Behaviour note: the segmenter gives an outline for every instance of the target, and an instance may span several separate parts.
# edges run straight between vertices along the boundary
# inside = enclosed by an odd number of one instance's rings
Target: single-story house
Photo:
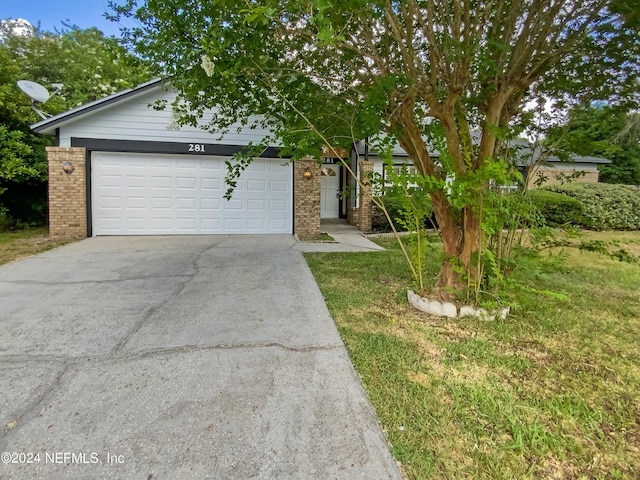
[[[257,115],[253,124],[232,126],[224,136],[194,127],[177,127],[171,108],[160,110],[149,107],[159,100],[172,104],[177,93],[161,79],[155,79],[131,89],[120,92],[46,119],[32,125],[33,131],[56,136],[56,147],[48,147],[49,173],[49,219],[51,236],[74,238],[103,235],[232,234],[287,234],[312,235],[320,233],[320,219],[344,218],[364,231],[370,231],[373,210],[370,187],[346,197],[340,193],[355,183],[338,157],[322,157],[322,165],[312,158],[293,162],[279,157],[277,144],[267,148],[240,176],[231,201],[224,200],[226,164],[234,154],[252,143],[259,143],[270,133],[261,126]],[[340,148],[338,152],[356,175],[365,178],[373,171],[383,173],[383,161],[360,141],[350,152]],[[394,163],[400,165],[411,162],[407,154],[397,145],[393,153]],[[597,172],[592,161],[589,165]]]

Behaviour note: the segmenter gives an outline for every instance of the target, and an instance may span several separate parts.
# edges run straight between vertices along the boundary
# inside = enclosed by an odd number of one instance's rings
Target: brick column
[[[86,182],[85,155],[85,149],[77,147],[47,147],[49,172],[49,231],[51,238],[80,239],[87,237]],[[64,162],[70,162],[74,168],[73,172],[68,174],[63,171]]]
[[[320,167],[317,161],[311,157],[294,161],[294,233],[301,237],[306,237],[320,234]],[[304,172],[308,169],[311,173],[311,179],[304,178]]]
[[[358,224],[360,231],[367,233],[371,232],[372,228],[373,204],[372,199],[371,174],[373,171],[373,162],[369,161],[359,161],[360,179],[362,185],[360,193],[359,206],[359,220]]]

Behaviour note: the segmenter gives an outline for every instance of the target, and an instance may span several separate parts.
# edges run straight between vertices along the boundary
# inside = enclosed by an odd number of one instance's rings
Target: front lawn
[[[486,322],[472,319],[442,320],[413,310],[406,301],[406,290],[412,283],[399,251],[391,239],[383,241],[387,251],[372,253],[309,253],[305,255],[392,446],[392,451],[410,479],[540,479],[640,478],[640,266],[621,263],[591,252],[573,252],[557,257],[545,257],[520,273],[520,280],[535,288],[567,294],[570,302],[526,292],[518,293],[517,304],[507,321]],[[623,232],[627,250],[637,255],[640,248],[640,232]],[[438,254],[436,245],[431,260],[435,275]]]
[[[49,237],[47,227],[40,228],[12,231],[0,232],[0,265],[14,261],[43,252],[67,243],[67,241],[53,240]]]

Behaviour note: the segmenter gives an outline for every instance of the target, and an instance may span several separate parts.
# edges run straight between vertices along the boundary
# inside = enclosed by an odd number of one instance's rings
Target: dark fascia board
[[[573,154],[569,154],[568,158],[564,159],[561,158],[556,155],[550,155],[543,163],[562,163],[585,164],[608,164],[613,163],[609,160],[601,157],[589,156],[582,156]],[[539,149],[536,149],[532,154],[530,148],[526,148],[526,154],[515,161],[520,166],[530,166],[538,162],[540,156]]]
[[[156,78],[133,88],[125,90],[88,103],[46,119],[31,125],[31,129],[37,133],[52,134],[63,124],[76,119],[81,116],[88,114],[126,100],[132,97],[161,86],[164,81],[160,78]]]
[[[71,147],[83,147],[90,151],[116,152],[137,153],[170,154],[192,155],[205,156],[229,156],[246,151],[247,145],[239,145],[192,143],[124,140],[82,138],[72,137],[71,140]],[[262,158],[280,158],[280,148],[276,147],[268,147],[258,156]],[[196,144],[199,148],[198,150],[193,148]]]
[[[604,158],[591,156],[571,156],[571,162],[578,163],[583,163],[604,164],[611,164],[612,161]],[[559,158],[558,161],[562,161]]]

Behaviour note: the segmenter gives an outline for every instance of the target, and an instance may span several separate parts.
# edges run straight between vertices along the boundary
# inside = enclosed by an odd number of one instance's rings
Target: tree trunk
[[[443,253],[444,257],[435,287],[443,287],[460,288],[460,275],[455,270],[456,259],[459,255],[461,251],[463,237],[462,232],[456,220],[454,211],[442,190],[431,192],[432,202],[436,219],[440,230],[443,243]]]
[[[435,286],[439,288],[452,288],[458,290],[466,287],[466,282],[462,276],[460,266],[468,275],[475,276],[477,268],[473,263],[475,255],[480,250],[482,230],[479,217],[473,211],[472,207],[468,206],[463,209],[461,222],[458,223],[448,202],[443,194],[441,199],[438,192],[433,192],[432,197],[434,212],[442,235],[444,257]]]
[[[480,250],[482,233],[480,220],[479,216],[474,213],[472,206],[468,205],[464,208],[462,221],[463,233],[463,243],[459,258],[462,265],[469,276],[475,278],[477,271],[476,265],[474,263],[474,256]]]

